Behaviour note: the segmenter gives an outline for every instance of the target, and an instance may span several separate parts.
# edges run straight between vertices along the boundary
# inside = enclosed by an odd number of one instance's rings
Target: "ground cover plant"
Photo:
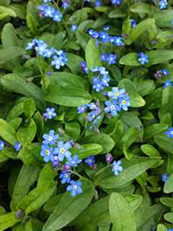
[[[173,36],[173,0],[165,0],[64,0],[0,0],[0,22],[1,36],[0,61],[0,230],[25,231],[158,231],[173,231],[173,124],[173,52],[172,48]]]

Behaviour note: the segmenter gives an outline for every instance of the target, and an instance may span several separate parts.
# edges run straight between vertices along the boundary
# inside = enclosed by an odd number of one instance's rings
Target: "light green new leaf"
[[[102,152],[102,146],[96,143],[89,143],[91,144],[86,144],[80,145],[79,149],[75,149],[75,150],[73,149],[76,154],[78,154],[79,158],[82,159],[87,158],[89,156],[98,154]]]
[[[129,231],[137,231],[133,213],[131,208],[128,204],[124,197],[121,194],[117,193],[112,193],[110,197],[109,204],[109,209],[111,220],[113,224],[112,231],[127,231],[127,226]]]
[[[15,212],[10,212],[12,213],[3,214],[5,215],[0,215],[0,231],[4,231],[13,226],[20,221],[15,215]]]
[[[33,99],[31,98],[25,100],[23,105],[24,109],[25,116],[29,118],[31,118],[33,115],[36,109],[35,107],[35,103]]]
[[[4,120],[2,119],[0,119],[0,137],[2,137],[2,138],[13,146],[14,144],[17,140],[16,133],[12,126]]]
[[[85,55],[87,64],[87,67],[90,69],[95,67],[100,66],[102,65],[100,57],[100,53],[99,49],[96,44],[93,38],[91,39],[90,39],[86,47]]]
[[[173,174],[171,174],[167,180],[164,185],[164,190],[163,188],[164,193],[169,193],[173,192]]]
[[[173,212],[169,212],[169,213],[164,214],[164,219],[169,222],[173,224]]]
[[[167,229],[163,224],[159,224],[157,227],[157,231],[167,231]]]

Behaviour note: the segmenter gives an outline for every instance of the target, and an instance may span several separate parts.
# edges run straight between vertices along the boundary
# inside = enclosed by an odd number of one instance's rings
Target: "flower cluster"
[[[61,66],[65,66],[68,60],[64,51],[60,50],[59,51],[54,48],[55,47],[48,48],[46,43],[45,42],[41,40],[34,39],[26,45],[26,50],[30,50],[34,48],[34,49],[38,55],[43,56],[45,58],[52,58],[51,64],[53,67],[54,65],[56,69],[60,69]]]
[[[127,111],[129,106],[130,106],[130,100],[128,95],[125,91],[125,89],[118,89],[117,87],[113,87],[111,92],[109,92],[106,94],[110,97],[108,98],[110,99],[105,102],[106,108],[105,106],[104,110],[106,113],[110,113],[112,116],[116,116],[117,115],[119,111],[123,110]]]
[[[172,127],[168,128],[168,129],[165,133],[168,137],[169,138],[173,138],[173,127]]]
[[[62,16],[61,12],[60,12],[55,8],[50,5],[46,4],[52,1],[48,0],[45,0],[42,2],[44,2],[43,4],[38,6],[38,9],[41,16],[48,18],[52,18],[54,20],[52,21],[61,22],[62,18]]]
[[[107,31],[107,26],[106,29],[104,27],[104,31],[100,31],[100,32],[95,31],[92,29],[91,28],[88,32],[90,36],[91,35],[94,38],[97,45],[99,46],[99,42],[104,43],[110,43],[119,47],[120,46],[124,46],[124,43],[122,37],[118,36],[112,36],[108,34],[109,33],[105,31]]]
[[[54,108],[46,108],[46,111],[43,115],[43,117],[45,120],[54,118],[57,114],[56,113]]]
[[[164,84],[164,88],[166,88],[170,86],[173,86],[173,82],[171,80],[167,80]]]
[[[90,70],[94,73],[94,74],[95,76],[92,79],[93,87],[92,85],[93,89],[97,92],[101,92],[100,91],[104,90],[104,88],[109,86],[110,79],[109,74],[105,67],[96,67]],[[98,74],[95,75],[95,72],[96,73]]]
[[[162,78],[162,77],[170,75],[169,71],[165,69],[161,69],[163,70],[159,70],[155,73],[154,77],[155,75],[155,78]]]
[[[159,6],[160,10],[165,9],[168,7],[168,3],[167,0],[160,0],[159,2]]]
[[[113,5],[120,6],[121,4],[121,0],[111,0],[111,2]]]
[[[15,142],[13,148],[14,146],[15,151],[20,151],[21,147],[21,143],[19,142]],[[3,150],[5,146],[9,146],[6,142],[5,144],[3,140],[0,140],[0,151],[2,151]]]
[[[142,65],[144,65],[148,63],[149,61],[149,56],[143,53],[144,52],[139,52],[138,55],[138,62]]]
[[[90,111],[87,115],[87,120],[90,122],[92,122],[92,127],[91,125],[90,129],[93,129],[95,125],[97,125],[99,121],[102,117],[100,114],[101,114],[101,111],[100,106],[94,103],[89,103],[91,104],[85,104],[79,107],[78,107],[77,111],[78,109],[78,114],[84,113],[89,110]]]
[[[107,62],[109,66],[110,65],[115,64],[116,63],[117,55],[115,54],[108,54],[104,53],[101,55],[101,59],[103,62]]]
[[[56,135],[54,130],[50,130],[48,134],[44,134],[43,136],[43,140],[41,148],[41,152],[40,154],[43,158],[45,162],[52,162],[53,167],[57,170],[61,170],[60,177],[59,175],[62,184],[70,183],[69,187],[68,185],[67,187],[67,191],[71,191],[71,196],[76,196],[76,194],[81,194],[82,192],[81,183],[82,182],[78,181],[71,180],[71,175],[72,173],[71,168],[74,168],[78,166],[78,165],[81,161],[76,153],[73,157],[69,149],[72,148],[73,142],[71,141],[64,141],[57,133]]]

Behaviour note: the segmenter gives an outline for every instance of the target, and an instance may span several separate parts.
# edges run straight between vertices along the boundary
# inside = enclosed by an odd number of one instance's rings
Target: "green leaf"
[[[153,124],[145,128],[144,135],[145,139],[148,139],[163,132],[167,130],[168,126],[169,125],[156,123],[154,124]]]
[[[166,10],[164,11],[159,11],[155,12],[154,17],[156,24],[159,27],[172,27],[172,23],[171,22],[173,19],[173,10]]]
[[[0,137],[1,137],[6,141],[13,146],[16,141],[17,141],[16,134],[16,133],[12,126],[4,120],[2,119],[0,119]]]
[[[0,229],[1,231],[6,230],[11,227],[13,226],[20,221],[15,215],[15,212],[10,212],[12,213],[3,214],[5,215],[0,215]]]
[[[35,20],[35,19],[32,14],[28,12],[26,18],[27,25],[32,33],[35,35],[39,34],[38,33],[38,26],[36,21]]]
[[[57,174],[53,168],[51,163],[44,166],[39,176],[37,187],[32,190],[29,194],[25,196],[19,205],[19,208],[21,208],[25,210],[25,214],[28,214],[37,209],[41,207],[50,197],[56,189],[57,182],[54,179]]]
[[[10,46],[12,47],[8,47],[0,50],[0,65],[1,65],[7,62],[16,58],[16,57],[23,56],[24,52],[24,49],[16,46]]]
[[[134,53],[129,53],[127,54],[122,57],[121,58],[119,61],[119,62],[121,65],[132,66],[141,66],[141,65],[138,61],[138,54]]]
[[[173,117],[173,107],[172,103],[173,99],[173,90],[171,86],[169,87],[168,87],[164,89],[163,88],[162,97],[162,101],[161,106],[159,110],[159,117],[163,117],[166,113],[170,113]]]
[[[9,121],[9,123],[16,131],[18,129],[22,122],[22,118],[18,117],[19,118],[15,118]]]
[[[172,155],[173,153],[173,144],[172,140],[167,138],[166,135],[162,135],[154,137],[154,140],[156,144],[164,150],[171,153]]]
[[[4,75],[1,79],[1,82],[4,88],[9,91],[21,94],[26,96],[31,97],[35,100],[37,106],[41,109],[45,108],[44,107],[44,103],[45,103],[42,90],[36,85],[35,84],[31,82],[27,82],[21,78],[19,77],[15,74],[6,74],[8,75]]]
[[[11,9],[8,7],[0,6],[0,19],[3,19],[8,16],[12,17],[16,17],[16,15],[15,11]]]
[[[110,18],[121,18],[126,17],[126,12],[123,11],[119,9],[114,9],[116,10],[111,11],[108,16]]]
[[[167,228],[162,224],[158,224],[157,229],[157,231],[167,231]]]
[[[17,133],[17,138],[19,142],[23,145],[28,144],[26,143],[31,143],[33,140],[36,134],[36,125],[33,119],[31,119],[28,125],[27,123],[27,126],[21,127],[20,128]]]
[[[1,39],[2,41],[3,47],[6,48],[13,46],[17,46],[19,45],[17,36],[14,28],[12,24],[10,23],[8,23],[3,27]]]
[[[25,5],[17,4],[12,4],[8,7],[11,9],[15,12],[16,16],[20,18],[21,19],[25,20],[26,18],[26,9]]]
[[[87,64],[87,67],[90,69],[98,66],[102,66],[102,63],[101,62],[99,49],[96,44],[94,40],[95,39],[90,39],[86,47],[85,55]]]
[[[137,3],[131,6],[130,9],[131,12],[140,14],[143,13],[141,14],[146,14],[151,15],[151,14],[153,11],[154,10],[151,5],[144,3],[140,2],[142,3]]]
[[[7,116],[7,121],[9,121],[16,118],[22,114],[24,112],[23,103],[19,103],[15,105],[14,106],[9,112]]]
[[[74,151],[77,155],[78,153],[79,158],[82,159],[87,158],[89,156],[99,154],[102,152],[102,146],[96,143],[89,143],[91,144],[86,144],[80,145],[79,149],[75,149]]]
[[[81,73],[81,62],[84,60],[79,56],[71,53],[67,53],[67,59],[68,57],[67,65],[70,69],[72,72],[72,73],[76,74]]]
[[[109,136],[103,133],[94,133],[93,131],[93,134],[86,136],[80,140],[81,145],[82,144],[86,144],[93,143],[93,142],[100,145],[101,147],[102,145],[102,149],[101,153],[103,154],[107,153],[112,150],[115,144],[112,138]]]
[[[30,99],[26,99],[24,102],[23,106],[24,108],[24,112],[26,117],[31,118],[33,115],[36,109],[35,107],[35,103],[33,99],[31,97]]]
[[[43,231],[53,231],[58,230],[64,227],[70,223],[72,221],[86,209],[91,201],[92,200],[94,191],[93,190],[93,186],[88,182],[82,181],[82,186],[83,192],[82,194],[75,197],[72,197],[69,192],[66,192],[62,198],[54,211],[48,219],[43,228]]]
[[[142,21],[132,30],[130,35],[126,41],[127,44],[129,45],[133,42],[140,36],[145,32],[148,31],[150,35],[150,39],[152,40],[157,34],[157,29],[155,24],[155,20],[151,18],[147,18],[149,19],[146,19]]]
[[[34,116],[33,119],[35,122],[37,126],[37,135],[38,137],[42,136],[44,128],[44,121],[42,115],[41,116],[40,112],[37,111]]]
[[[160,197],[160,202],[164,205],[168,207],[169,207],[173,208],[173,198],[167,197],[162,197],[161,199]]]
[[[163,63],[169,60],[173,59],[173,51],[169,50],[152,50],[154,51],[150,51],[146,53],[149,57],[149,63],[145,66],[150,66],[155,65],[161,63]]]
[[[128,161],[128,160],[123,159],[122,164],[124,170],[116,177],[115,176],[112,172],[112,169],[108,168],[103,169],[101,173],[96,173],[95,178],[95,184],[108,189],[115,188],[120,188],[133,180],[139,176],[143,173],[148,169],[158,162],[159,158],[152,158],[138,157],[134,156],[133,158]]]
[[[135,78],[134,83],[137,91],[140,95],[145,96],[149,94],[155,89],[155,85],[153,80],[144,79],[140,78]]]
[[[91,101],[91,97],[89,93],[86,91],[78,88],[72,87],[62,87],[54,84],[50,84],[48,88],[47,93],[46,100],[49,102],[64,106],[75,107],[81,106],[81,105],[89,103]]]
[[[38,166],[33,167],[29,166],[27,166],[23,165],[20,171],[16,182],[14,188],[12,198],[11,206],[12,210],[15,210],[17,208],[21,201],[25,196],[28,192],[30,188],[30,186],[32,186],[36,180],[38,176],[40,169]]]
[[[159,152],[156,148],[149,144],[143,144],[145,145],[141,145],[141,149],[144,153],[150,157],[160,157],[160,153]]]
[[[173,174],[171,174],[167,180],[164,185],[164,190],[163,188],[164,193],[169,193],[173,192]]]
[[[173,213],[171,212],[164,214],[164,219],[169,222],[172,223],[173,223]]]
[[[75,141],[80,137],[80,124],[77,122],[68,122],[70,123],[65,123],[65,128],[66,134],[70,137]]]
[[[136,225],[134,220],[134,216],[132,210],[125,199],[121,194],[117,193],[112,193],[110,197],[109,204],[109,209],[111,220],[113,224],[112,231],[126,231],[128,226],[128,230],[131,231],[136,231]]]

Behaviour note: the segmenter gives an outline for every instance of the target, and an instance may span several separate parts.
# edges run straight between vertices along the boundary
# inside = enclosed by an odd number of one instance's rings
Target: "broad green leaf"
[[[129,45],[133,42],[140,36],[145,32],[148,31],[150,35],[150,39],[154,39],[154,38],[157,34],[157,29],[155,24],[155,20],[151,18],[147,18],[149,19],[146,19],[142,21],[132,30],[130,35],[126,41],[127,44]]]
[[[42,136],[42,135],[44,128],[44,121],[42,115],[41,116],[40,112],[37,111],[34,116],[33,119],[35,122],[37,126],[37,135],[38,137]]]
[[[0,215],[2,215],[6,213],[6,209],[5,211],[4,207],[0,206]]]
[[[128,160],[123,159],[122,164],[124,170],[116,177],[115,176],[112,172],[112,169],[105,167],[105,169],[102,169],[101,173],[99,175],[99,171],[95,176],[95,184],[105,188],[107,189],[116,188],[120,188],[133,180],[139,176],[154,165],[155,164],[157,163],[160,158],[154,158],[136,157],[134,156],[133,158],[128,161]]]
[[[20,171],[14,188],[12,198],[11,207],[14,211],[16,209],[18,205],[24,197],[28,192],[30,188],[36,180],[38,176],[40,169],[38,166],[32,167],[23,165]]]
[[[26,126],[20,127],[18,131],[17,132],[17,138],[19,142],[23,145],[28,144],[26,143],[31,143],[33,140],[36,134],[36,125],[33,119],[31,119],[29,123]]]
[[[93,134],[83,137],[85,138],[80,139],[80,143],[83,144],[89,144],[94,142],[95,143],[100,145],[101,147],[102,145],[102,149],[101,153],[103,154],[107,153],[112,150],[115,144],[112,138],[109,136],[103,133],[94,133],[93,131]]]
[[[147,156],[152,157],[160,157],[160,153],[159,152],[156,148],[149,144],[143,144],[145,145],[141,145],[141,149]]]
[[[15,212],[10,212],[12,213],[3,214],[5,215],[0,215],[0,229],[1,231],[5,230],[4,231],[13,226],[20,221],[15,215]]]
[[[154,51],[150,51],[146,53],[149,57],[149,64],[148,62],[147,66],[157,65],[156,64],[167,62],[169,60],[173,59],[173,51],[171,50],[152,50]]]
[[[127,230],[127,226],[129,231],[137,231],[133,213],[132,210],[125,199],[121,194],[117,193],[112,193],[110,197],[109,204],[109,209],[111,220],[113,224],[112,231],[125,231]]]
[[[0,137],[1,137],[6,141],[13,146],[16,141],[17,141],[16,134],[16,133],[12,126],[4,120],[2,119],[0,119]]]
[[[153,124],[145,128],[144,133],[145,140],[146,139],[148,139],[163,132],[167,130],[168,126],[169,125],[156,123],[154,124]]]
[[[36,85],[34,83],[28,82],[19,77],[15,74],[6,74],[8,75],[4,75],[1,79],[1,82],[3,86],[6,90],[24,95],[30,97],[32,97],[35,101],[37,105],[40,109],[43,109],[44,107],[44,103],[45,103],[42,90]]]
[[[79,148],[74,150],[74,152],[78,154],[79,158],[82,159],[87,158],[89,156],[98,154],[102,152],[102,146],[96,143],[90,143],[88,144],[79,145],[81,146]]]
[[[14,10],[13,10],[8,7],[0,6],[0,19],[3,19],[8,16],[16,18],[15,17],[17,16]]]
[[[66,134],[70,137],[75,141],[80,137],[80,129],[81,131],[80,124],[77,122],[68,122],[70,123],[65,123],[65,128]]]
[[[164,11],[158,11],[154,14],[154,18],[157,26],[160,27],[172,27],[172,23],[171,22],[173,19],[173,10],[166,10]]]
[[[28,12],[26,18],[27,25],[31,31],[34,35],[38,34],[38,25],[35,19],[32,14]]]
[[[9,112],[7,116],[7,121],[9,121],[16,118],[22,114],[24,112],[23,103],[19,103],[15,105],[14,106]]]
[[[165,88],[162,93],[162,101],[161,106],[159,110],[159,117],[163,117],[166,113],[170,113],[173,117],[173,107],[172,103],[173,99],[173,90],[171,86],[166,88]]]
[[[6,48],[13,46],[17,46],[19,45],[17,36],[14,28],[12,24],[10,23],[8,23],[3,27],[1,39],[2,41],[3,47]]]
[[[15,12],[16,16],[20,18],[21,19],[25,20],[26,18],[26,9],[25,5],[17,4],[10,4],[9,8],[13,10]]]
[[[38,143],[30,143],[32,144],[27,144],[23,146],[21,151],[19,152],[19,156],[25,165],[33,165],[38,166],[40,160],[41,163],[43,159],[42,158],[40,154],[41,149],[40,148],[40,144]]]
[[[157,231],[167,231],[167,229],[163,224],[159,224],[157,227]]]
[[[173,174],[171,174],[167,180],[164,185],[164,190],[163,188],[164,193],[169,193],[173,192]]]
[[[56,189],[57,182],[54,179],[57,174],[53,168],[52,169],[52,164],[48,164],[44,166],[39,176],[38,180],[37,187],[32,190],[29,194],[25,196],[21,202],[18,207],[24,209],[26,215],[37,209],[41,207],[50,197]]]
[[[61,199],[64,195],[64,193],[62,193],[55,196],[52,196],[46,203],[43,208],[43,210],[47,212],[52,213],[59,203]]]
[[[79,56],[71,53],[67,53],[67,59],[68,57],[67,65],[70,69],[72,72],[72,73],[76,74],[81,73],[81,62],[84,60]]]
[[[114,9],[116,10],[111,11],[108,16],[110,18],[122,18],[126,17],[127,14],[125,14],[127,13],[119,9]]]
[[[9,123],[16,131],[18,129],[22,122],[22,118],[18,117],[19,118],[15,118],[9,121]]]
[[[24,52],[24,49],[20,47],[15,46],[11,46],[11,47],[4,48],[0,50],[0,65],[1,65],[7,62],[16,58],[16,57],[23,56]]]
[[[173,224],[173,213],[171,212],[164,214],[164,219],[169,222]]]
[[[64,106],[75,107],[81,106],[81,105],[89,103],[91,101],[91,97],[89,93],[86,91],[78,88],[72,87],[62,87],[57,84],[58,85],[52,84],[50,84],[47,90],[47,93],[46,100],[49,102]]]
[[[151,14],[153,11],[154,10],[152,6],[148,4],[140,2],[141,3],[137,3],[131,6],[130,9],[131,12],[140,14],[143,13],[141,14],[146,14],[151,15]]]
[[[78,216],[87,208],[93,197],[93,192],[94,194],[93,187],[90,183],[83,181],[82,182],[82,186],[83,192],[82,194],[75,197],[72,197],[69,192],[66,192],[62,198],[54,211],[48,219],[43,228],[43,231],[55,231],[60,229],[66,226]]]
[[[94,40],[95,39],[90,39],[86,47],[85,55],[87,64],[87,66],[89,69],[99,66],[103,65],[101,63],[101,62],[99,49],[96,44]]]
[[[33,99],[31,98],[25,100],[23,105],[24,109],[25,116],[29,118],[31,118],[32,117],[34,113],[36,108],[35,107],[35,103]]]
[[[173,198],[167,197],[162,197],[161,199],[160,197],[160,202],[164,205],[168,207],[169,207],[173,208]]]
[[[153,80],[144,79],[140,78],[135,78],[134,83],[135,86],[137,91],[141,96],[145,96],[149,94],[155,89],[155,85]]]
[[[173,144],[172,140],[167,138],[166,135],[162,135],[158,136],[155,136],[154,139],[155,143],[164,150],[171,153],[172,155],[173,153]]]
[[[138,66],[142,65],[138,62],[138,54],[136,53],[129,53],[127,54],[122,57],[121,58],[119,61],[119,62],[121,65],[132,66]]]

